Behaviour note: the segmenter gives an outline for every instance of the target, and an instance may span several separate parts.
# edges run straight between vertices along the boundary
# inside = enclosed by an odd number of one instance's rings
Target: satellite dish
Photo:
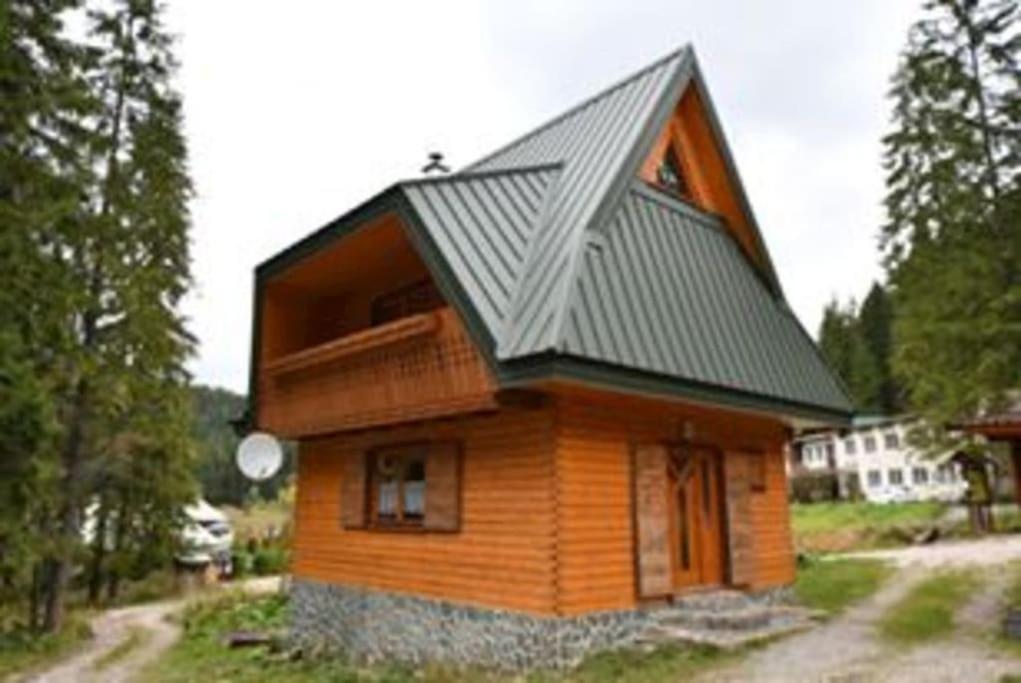
[[[241,441],[236,452],[236,463],[243,474],[249,479],[256,481],[263,481],[272,477],[279,471],[283,460],[283,454],[280,444],[276,438],[269,434],[260,432],[253,432]]]

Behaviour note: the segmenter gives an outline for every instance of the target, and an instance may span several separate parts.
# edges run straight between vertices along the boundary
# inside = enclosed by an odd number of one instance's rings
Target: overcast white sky
[[[882,177],[879,140],[888,125],[886,89],[908,26],[919,11],[914,0],[823,2],[816,0],[695,0],[423,2],[240,2],[179,0],[171,5],[168,22],[177,35],[192,173],[198,195],[193,204],[193,253],[197,290],[186,306],[201,347],[192,367],[198,381],[245,392],[249,357],[252,269],[259,262],[397,180],[417,175],[428,151],[439,149],[458,168],[684,43],[693,42],[751,200],[792,307],[813,334],[824,304],[832,297],[863,296],[873,278],[880,277],[875,240],[881,220]]]

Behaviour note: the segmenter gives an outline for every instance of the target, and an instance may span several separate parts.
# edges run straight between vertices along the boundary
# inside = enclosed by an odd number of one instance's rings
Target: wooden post
[[[1021,507],[1021,438],[1016,438],[1011,440],[1011,453],[1012,459],[1013,477],[1015,489],[1015,500]]]

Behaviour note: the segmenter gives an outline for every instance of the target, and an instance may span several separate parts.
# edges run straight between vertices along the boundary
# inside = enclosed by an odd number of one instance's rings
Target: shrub
[[[808,503],[834,500],[838,498],[839,492],[838,478],[835,473],[824,471],[819,472],[802,470],[794,473],[790,478],[791,496],[794,501],[801,503]]]

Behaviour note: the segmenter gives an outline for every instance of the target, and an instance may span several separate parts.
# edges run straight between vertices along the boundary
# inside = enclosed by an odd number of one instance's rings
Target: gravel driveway
[[[1007,562],[1021,559],[1021,537],[996,537],[970,542],[959,542],[852,554],[856,557],[875,557],[891,561],[899,570],[875,595],[818,628],[777,642],[755,651],[731,666],[708,672],[696,680],[704,683],[772,683],[811,682],[846,683],[997,682],[1004,673],[1021,674],[1021,661],[999,651],[988,642],[997,627],[1002,593],[1008,581]],[[913,648],[899,647],[884,642],[876,636],[876,623],[890,605],[894,604],[917,583],[943,567],[977,566],[984,569],[986,580],[983,588],[957,615],[958,629],[951,638]]]
[[[95,617],[90,623],[94,636],[83,649],[70,658],[45,671],[32,674],[18,680],[22,683],[124,683],[133,680],[141,669],[156,659],[176,641],[180,634],[180,626],[167,618],[184,608],[194,597],[108,610]],[[240,582],[235,589],[254,594],[272,593],[280,589],[280,577],[267,577]],[[139,644],[122,657],[101,668],[96,665],[108,653],[134,634]]]

